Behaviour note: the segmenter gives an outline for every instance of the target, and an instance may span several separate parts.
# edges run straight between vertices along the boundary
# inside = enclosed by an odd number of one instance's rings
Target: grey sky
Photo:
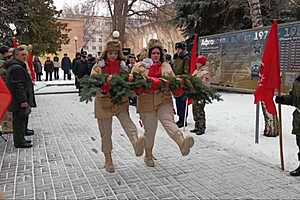
[[[54,0],[55,7],[56,6],[58,9],[62,9],[65,3],[66,4],[67,4],[71,6],[74,5],[78,4],[80,2],[84,2],[84,0]]]

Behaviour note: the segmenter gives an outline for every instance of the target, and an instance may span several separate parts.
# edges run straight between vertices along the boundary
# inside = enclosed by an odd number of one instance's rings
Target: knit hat
[[[201,55],[200,54],[197,58],[196,64],[200,64],[205,65],[207,61],[207,58],[205,56]]]

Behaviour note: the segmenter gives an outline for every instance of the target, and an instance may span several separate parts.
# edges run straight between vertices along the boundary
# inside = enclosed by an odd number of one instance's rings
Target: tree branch
[[[132,6],[133,6],[136,1],[137,3],[137,0],[132,0],[130,4],[128,4],[128,10],[132,10]]]
[[[111,15],[112,18],[114,16],[110,2],[110,0],[106,0],[109,10],[109,11]]]

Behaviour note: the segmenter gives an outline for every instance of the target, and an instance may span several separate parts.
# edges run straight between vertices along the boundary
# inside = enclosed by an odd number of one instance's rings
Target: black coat
[[[81,59],[76,61],[75,60],[75,65],[73,71],[74,73],[79,79],[86,75],[90,75],[88,61],[86,60]]]
[[[69,73],[72,67],[72,65],[71,61],[69,57],[63,57],[61,63],[62,68],[65,73]]]
[[[13,112],[21,110],[23,108],[20,108],[20,104],[26,102],[32,107],[36,107],[36,103],[34,95],[34,90],[31,78],[27,70],[27,67],[25,63],[21,61],[15,59],[7,63],[7,73],[6,82],[9,89],[11,93],[13,98],[12,103],[9,110]]]

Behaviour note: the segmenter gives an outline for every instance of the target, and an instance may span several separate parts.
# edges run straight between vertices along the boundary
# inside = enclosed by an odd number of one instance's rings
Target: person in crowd
[[[193,100],[193,106],[192,104],[193,112],[193,116],[195,123],[195,128],[190,131],[194,133],[197,135],[203,135],[205,132],[206,126],[205,107],[205,99],[195,99],[197,100]],[[200,78],[202,81],[202,83],[209,87],[211,79],[210,72],[207,64],[207,59],[204,55],[199,55],[197,58],[196,65],[196,69],[193,73],[192,76],[196,76]]]
[[[96,59],[95,56],[94,58],[92,54],[88,54],[87,60],[88,64],[88,71],[89,69],[88,74],[90,74],[93,67],[96,63]]]
[[[61,65],[62,69],[64,72],[64,80],[66,80],[66,77],[67,75],[67,79],[70,80],[71,80],[71,73],[70,71],[72,67],[72,64],[70,58],[69,58],[67,53],[65,53],[63,59],[62,57]]]
[[[75,83],[76,89],[79,89],[79,83],[78,78],[76,74],[77,72],[76,73],[77,66],[79,62],[81,59],[81,53],[79,52],[77,52],[75,57],[72,62],[72,71],[75,77]]]
[[[187,52],[185,43],[181,42],[175,44],[176,53],[174,55],[174,65],[173,70],[174,68],[175,75],[184,75],[189,74],[190,57],[189,56],[188,52]],[[180,128],[187,125],[187,119],[188,109],[186,96],[183,93],[183,95],[179,97],[175,97],[176,103],[177,114],[179,118],[179,119],[176,124]]]
[[[128,72],[128,68],[125,63],[122,52],[121,43],[115,38],[114,40],[110,41],[106,44],[106,48],[102,56],[102,60],[95,65],[91,73],[91,76],[98,74],[108,74],[107,83],[97,94],[95,101],[95,116],[98,121],[98,125],[101,136],[101,146],[105,159],[105,167],[106,171],[111,173],[115,171],[112,158],[112,120],[113,116],[116,116],[120,122],[130,141],[133,146],[136,156],[142,156],[144,149],[144,137],[138,135],[137,129],[135,125],[131,119],[129,115],[129,108],[128,99],[124,98],[123,103],[116,105],[111,102],[111,98],[108,94],[109,88],[109,84],[111,81],[113,76],[119,76],[123,72]]]
[[[278,103],[286,105],[293,106],[296,108],[294,112],[293,113],[293,123],[292,135],[293,133],[296,137],[296,143],[298,147],[298,158],[299,164],[300,162],[300,74],[298,74],[298,76],[295,80],[293,84],[292,90],[289,93],[289,94],[281,96],[277,96],[275,99],[276,103]],[[293,176],[300,176],[300,164],[299,165],[296,170],[294,170],[290,172],[290,175]]]
[[[34,59],[33,63],[36,75],[36,79],[37,81],[41,81],[41,77],[43,73],[42,72],[42,64],[38,56],[35,56]]]
[[[12,103],[9,110],[13,113],[13,134],[14,146],[17,148],[28,148],[32,147],[31,141],[25,139],[24,135],[33,135],[35,131],[28,129],[28,123],[29,115],[31,111],[31,107],[36,107],[36,105],[33,90],[33,84],[30,76],[28,72],[26,64],[27,54],[26,50],[22,47],[17,47],[19,48],[14,49],[13,55],[13,59],[7,63],[7,78],[6,82],[9,89],[13,97]]]
[[[127,64],[129,71],[131,71],[133,67],[136,63],[136,58],[134,54],[130,54],[128,55]],[[137,98],[136,96],[133,96],[129,97],[129,104],[132,106],[136,106],[137,102]]]
[[[4,65],[4,64],[7,60],[12,58],[12,54],[10,53],[9,52],[9,47],[5,46],[1,46],[0,49],[0,67]]]
[[[55,56],[53,60],[54,70],[54,76],[55,80],[59,80],[59,69],[61,66],[59,62],[59,57]]]
[[[136,58],[134,54],[129,54],[128,57],[128,61],[127,65],[129,69],[130,71],[136,63]]]
[[[137,109],[143,123],[145,131],[145,156],[144,161],[147,167],[154,167],[155,165],[152,152],[153,150],[155,137],[158,125],[159,120],[167,133],[177,144],[183,156],[188,155],[192,146],[194,145],[194,141],[193,137],[189,136],[184,137],[183,134],[177,126],[174,119],[172,95],[168,87],[159,89],[160,83],[162,77],[174,77],[175,75],[170,65],[164,61],[162,44],[159,40],[151,39],[148,45],[148,57],[141,62],[136,64],[132,70],[132,73],[138,73],[153,81],[149,91],[146,91],[138,96]]]
[[[44,70],[46,74],[46,81],[50,80],[51,82],[52,80],[52,76],[54,69],[54,65],[53,61],[51,61],[50,57],[47,57],[44,65]]]
[[[82,51],[81,55],[81,59],[76,61],[75,64],[73,71],[77,79],[77,83],[79,91],[79,93],[81,92],[80,81],[80,79],[84,77],[86,75],[90,75],[90,72],[87,57],[87,53],[86,51]]]
[[[13,59],[13,54],[10,48],[6,47],[7,46],[4,46],[0,47],[0,75],[1,77],[5,82],[6,78],[6,73],[7,67],[7,63]]]

